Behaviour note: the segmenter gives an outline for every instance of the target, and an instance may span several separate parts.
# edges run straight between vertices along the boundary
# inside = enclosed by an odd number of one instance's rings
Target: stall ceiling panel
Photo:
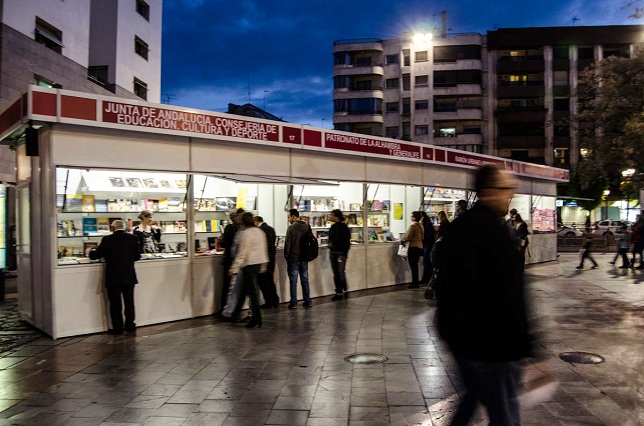
[[[463,189],[474,190],[474,169],[455,169],[432,165],[433,166],[424,166],[422,170],[422,185],[427,186],[433,186],[458,189]]]
[[[319,152],[311,151],[291,151],[291,176],[298,177],[339,181],[345,180],[352,181],[364,182],[366,178],[365,169],[365,158],[323,154]]]
[[[366,166],[366,182],[374,182],[413,185],[422,185],[423,169],[421,164],[413,164],[397,161],[392,161],[380,160],[368,158]]]
[[[192,166],[191,171],[201,173],[234,174],[245,174],[253,176],[288,176],[290,171],[288,150],[278,149],[269,146],[257,147],[245,144],[225,143],[217,143],[193,141],[192,146]]]
[[[120,136],[115,133],[87,133],[59,131],[52,131],[51,146],[52,164],[73,166],[128,169],[141,170],[171,170],[176,171],[189,170],[189,144],[177,143],[176,137],[172,140],[157,136],[152,138],[147,135],[140,135],[136,138]]]
[[[543,181],[537,180],[532,180],[531,193],[537,195],[557,196],[557,187],[550,182]]]

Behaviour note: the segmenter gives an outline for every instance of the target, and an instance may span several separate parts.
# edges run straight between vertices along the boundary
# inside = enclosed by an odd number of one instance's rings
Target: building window
[[[34,85],[42,87],[51,88],[62,88],[62,85],[59,84],[45,78],[39,75],[34,75]]]
[[[63,34],[62,31],[51,25],[38,17],[36,17],[35,26],[35,41],[58,53],[62,53],[63,46],[62,41]]]
[[[481,134],[481,127],[479,126],[464,126],[463,130],[463,134]]]
[[[149,51],[148,44],[142,40],[142,39],[135,35],[134,46],[135,44],[134,49],[137,54],[147,60],[148,58],[148,53]]]
[[[557,137],[569,137],[570,135],[570,129],[568,125],[555,125],[554,128],[554,136]]]
[[[139,14],[147,20],[149,21],[149,16],[150,8],[148,4],[143,0],[136,0],[136,10],[138,14]]]
[[[362,81],[356,81],[355,84],[355,90],[372,90],[372,84],[371,80],[364,80]]]
[[[387,79],[386,82],[386,88],[388,89],[392,89],[399,88],[399,79],[397,78],[393,78],[391,79]]]
[[[554,162],[560,164],[568,164],[569,162],[569,149],[565,148],[559,148],[554,150]]]
[[[356,67],[364,67],[371,66],[372,64],[372,58],[370,57],[359,57],[361,58],[356,58]]]
[[[386,112],[389,113],[397,113],[399,110],[399,103],[397,102],[390,102],[386,103]]]
[[[579,47],[578,50],[578,59],[584,59],[593,60],[594,58],[594,52],[592,47]]]
[[[428,84],[428,75],[420,75],[415,77],[415,86],[427,86]]]
[[[428,108],[428,100],[417,100],[419,101],[415,101],[415,110],[427,110]]]
[[[426,51],[420,51],[415,53],[415,62],[427,62],[428,60],[428,52]]]
[[[569,50],[568,46],[555,46],[553,49],[553,59],[556,60],[569,60]]]
[[[451,127],[449,128],[440,128],[439,131],[439,137],[448,138],[452,138],[456,137],[456,128]]]
[[[561,112],[565,112],[569,111],[569,99],[567,98],[554,98],[553,105],[554,111]]]
[[[145,100],[147,100],[147,96],[148,88],[146,83],[142,81],[137,78],[134,78],[133,87],[133,91],[135,95]]]
[[[405,91],[409,91],[410,89],[410,75],[408,74],[403,74],[402,78],[403,90]]]
[[[396,125],[396,127],[386,127],[386,132],[385,136],[389,138],[392,138],[397,139],[399,136],[399,129]]]
[[[405,49],[404,51],[403,49],[404,66],[410,66],[410,51],[409,49]]]
[[[402,109],[403,114],[409,114],[411,113],[410,102],[410,98],[404,98],[402,101],[402,105],[403,111]]]
[[[108,83],[108,66],[90,66],[88,69],[88,79],[98,84],[103,86]]]
[[[399,59],[399,55],[397,54],[393,54],[395,55],[386,55],[386,64],[399,64],[400,60]]]
[[[411,140],[410,123],[403,123],[402,126],[402,130],[403,134],[402,139],[407,140]]]
[[[415,126],[415,135],[425,135],[429,134],[428,127],[428,125],[417,125],[419,126]]]
[[[529,151],[527,150],[511,150],[510,153],[510,158],[516,160],[521,160],[525,161],[529,159]]]
[[[554,71],[553,85],[556,86],[568,86],[568,71]]]

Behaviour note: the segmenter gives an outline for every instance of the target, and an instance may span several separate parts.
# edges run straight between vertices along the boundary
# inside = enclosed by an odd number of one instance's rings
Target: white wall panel
[[[366,161],[366,181],[369,182],[395,183],[411,185],[418,185],[422,184],[423,176],[423,170],[421,165],[407,164],[403,163],[405,162],[377,160],[369,158]]]
[[[282,176],[289,176],[289,160],[288,151],[284,149],[276,149],[268,146],[264,147],[257,147],[242,143],[235,144],[218,142],[192,141],[192,170],[201,173],[233,173],[257,175]]]
[[[422,183],[423,186],[438,186],[456,189],[464,189],[473,188],[474,182],[473,173],[474,175],[474,170],[466,169],[452,169],[435,165],[424,165]]]
[[[363,182],[366,178],[365,169],[365,159],[357,157],[352,158],[347,156],[331,155],[310,151],[297,151],[293,150],[291,153],[291,176],[300,177],[316,178],[330,180],[346,180]]]

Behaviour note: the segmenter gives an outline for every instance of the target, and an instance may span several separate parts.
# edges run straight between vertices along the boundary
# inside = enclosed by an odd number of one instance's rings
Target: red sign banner
[[[421,147],[419,146],[401,143],[394,141],[388,141],[368,138],[359,136],[337,134],[325,132],[325,147],[335,149],[372,154],[376,154],[399,158],[416,159],[421,159]]]
[[[208,135],[217,135],[263,141],[279,142],[279,128],[277,124],[269,124],[253,122],[234,118],[216,116],[200,113],[173,110],[148,106],[122,103],[103,100],[102,104],[103,122],[123,125],[179,131]]]
[[[447,157],[446,161],[449,163],[462,165],[476,167],[480,167],[487,164],[504,164],[504,160],[499,158],[492,158],[474,155],[462,152],[447,151]]]

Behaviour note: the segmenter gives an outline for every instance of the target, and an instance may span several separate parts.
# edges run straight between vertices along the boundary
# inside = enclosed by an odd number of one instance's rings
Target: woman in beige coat
[[[408,286],[408,288],[420,288],[419,273],[419,261],[423,251],[423,243],[424,229],[422,224],[420,223],[421,215],[417,210],[411,213],[411,219],[412,223],[402,241],[408,246],[408,261],[411,268],[412,276],[412,282]]]

